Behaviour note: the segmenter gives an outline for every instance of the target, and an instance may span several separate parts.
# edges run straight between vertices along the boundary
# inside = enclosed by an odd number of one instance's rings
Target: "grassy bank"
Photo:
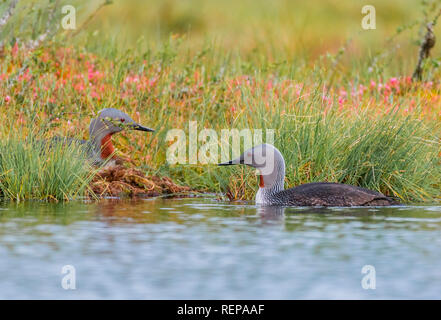
[[[24,160],[17,164],[11,159],[2,160],[0,171],[0,187],[7,198],[67,199],[86,192],[84,181],[88,181],[87,168],[75,161],[62,159],[67,153],[61,150],[54,157],[53,163],[39,173],[41,158],[29,152],[9,133],[19,131],[29,136],[34,128],[39,128],[47,136],[60,135],[87,139],[90,119],[102,108],[113,107],[127,112],[138,122],[157,130],[152,136],[130,132],[115,136],[115,144],[122,155],[132,158],[136,166],[148,174],[171,177],[175,181],[202,191],[227,192],[234,199],[251,199],[257,186],[253,171],[247,168],[219,168],[213,165],[170,165],[166,163],[167,133],[170,129],[184,129],[188,136],[188,121],[197,121],[199,129],[211,128],[218,132],[229,128],[275,129],[275,144],[283,153],[287,162],[286,188],[313,181],[337,181],[366,187],[399,197],[405,201],[433,201],[441,196],[439,183],[441,178],[439,137],[441,133],[438,123],[441,115],[439,72],[435,59],[427,65],[423,82],[412,82],[409,78],[418,50],[408,51],[410,44],[398,50],[395,45],[376,48],[377,53],[361,52],[339,40],[318,48],[314,43],[315,36],[309,35],[304,47],[310,47],[321,54],[303,54],[295,49],[284,48],[275,30],[265,32],[268,43],[258,42],[253,38],[237,50],[214,39],[197,37],[193,32],[174,33],[173,29],[158,38],[141,40],[124,50],[117,41],[100,39],[92,31],[105,16],[99,16],[85,31],[85,36],[69,41],[61,35],[34,50],[27,50],[13,42],[5,44],[0,62],[1,126],[2,155],[18,155]],[[262,29],[248,30],[257,34],[266,26],[286,31],[281,25],[264,19]],[[394,34],[392,25],[381,31],[384,41]],[[43,174],[51,183],[45,186],[39,174]],[[265,8],[263,1],[258,9],[261,15]],[[371,42],[365,41],[362,46],[369,47]],[[326,35],[325,29],[314,31]],[[36,172],[26,177],[26,172]]]
[[[31,135],[25,138],[16,132],[2,137],[0,144],[0,197],[17,201],[33,199],[58,201],[63,200],[71,200],[83,196],[86,192],[95,170],[86,165],[84,152],[74,144],[68,146],[58,145],[50,145],[42,140],[37,140]]]

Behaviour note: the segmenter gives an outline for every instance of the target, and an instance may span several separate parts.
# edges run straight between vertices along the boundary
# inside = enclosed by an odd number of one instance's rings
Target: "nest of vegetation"
[[[183,196],[191,191],[190,187],[176,185],[169,177],[147,176],[140,170],[133,168],[129,168],[119,165],[101,169],[95,176],[91,182],[90,187],[93,192],[100,197],[111,196],[122,197],[120,196],[139,197],[152,197],[164,195],[170,195]]]

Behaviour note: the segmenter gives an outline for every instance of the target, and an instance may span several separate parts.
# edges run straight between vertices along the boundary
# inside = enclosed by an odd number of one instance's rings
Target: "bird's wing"
[[[389,198],[378,192],[350,185],[335,183],[328,183],[312,183],[306,184],[289,189],[282,192],[285,199],[293,199],[293,201],[301,202],[301,205],[311,205],[334,206],[362,206],[378,199],[388,200]]]

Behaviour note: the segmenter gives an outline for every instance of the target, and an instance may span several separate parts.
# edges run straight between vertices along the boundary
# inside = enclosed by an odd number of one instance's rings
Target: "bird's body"
[[[292,188],[280,191],[274,193],[264,188],[260,188],[256,197],[256,203],[266,205],[301,206],[339,206],[343,207],[354,206],[379,206],[396,205],[398,202],[378,192],[372,191],[368,189],[350,185],[338,183],[319,182],[305,184]]]
[[[399,204],[397,201],[378,192],[363,188],[346,184],[325,182],[309,183],[285,190],[284,188],[285,170],[285,162],[283,157],[279,150],[273,146],[268,144],[264,144],[248,150],[238,158],[219,165],[245,164],[254,167],[260,171],[260,178],[259,189],[256,195],[256,204],[260,205],[281,206],[340,206],[344,207],[353,206],[382,206],[395,205]]]
[[[97,166],[103,164],[107,158],[102,157],[99,149],[95,146],[88,140],[77,139],[68,137],[55,136],[48,142],[52,145],[59,144],[66,146],[70,146],[75,144],[84,152],[85,156],[90,163]]]

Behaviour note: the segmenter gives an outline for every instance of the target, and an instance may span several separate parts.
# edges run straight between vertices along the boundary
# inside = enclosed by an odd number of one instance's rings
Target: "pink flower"
[[[266,90],[271,90],[273,87],[273,82],[270,80],[267,84],[266,88],[268,89]]]
[[[396,92],[397,92],[401,91],[400,90],[399,80],[396,78],[391,78],[388,83],[391,89],[392,88],[396,90]]]
[[[6,103],[9,103],[11,99],[11,98],[8,94],[5,98]]]
[[[17,54],[19,49],[18,44],[16,41],[12,49],[12,54],[14,58]]]
[[[84,85],[81,83],[77,83],[79,84],[74,85],[74,89],[79,92],[84,90]]]
[[[100,96],[97,92],[93,91],[92,90],[91,95],[92,97],[98,100],[100,100]]]
[[[389,83],[391,86],[395,86],[398,85],[398,81],[397,78],[393,77],[395,78],[391,78],[389,81]]]
[[[341,106],[344,102],[344,98],[343,97],[339,97],[338,100],[339,105]]]
[[[344,98],[345,97],[347,96],[347,92],[343,89],[340,89],[339,95]]]

